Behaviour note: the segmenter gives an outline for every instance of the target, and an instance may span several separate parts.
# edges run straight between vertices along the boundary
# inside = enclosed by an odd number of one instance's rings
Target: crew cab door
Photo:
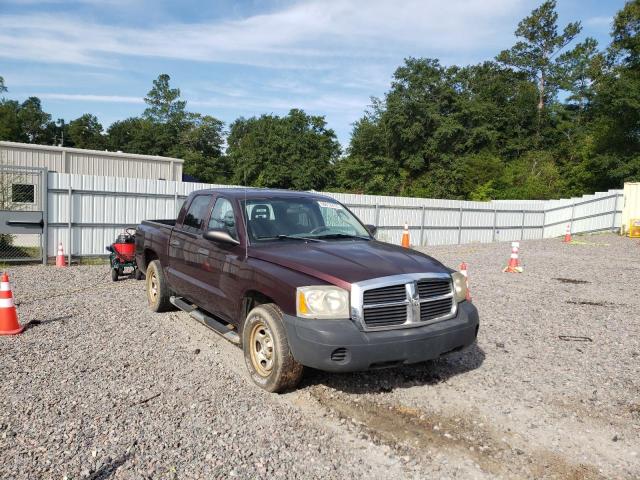
[[[203,256],[199,276],[205,288],[201,291],[202,295],[199,305],[209,312],[219,316],[232,323],[236,322],[235,313],[241,293],[239,283],[241,272],[244,262],[245,250],[241,245],[212,241],[201,237],[198,243],[199,249]],[[223,196],[219,196],[215,201],[206,229],[221,229],[225,231],[235,240],[240,241],[241,237],[237,229],[241,224],[239,214],[234,207],[232,202]]]
[[[213,202],[213,196],[209,194],[202,194],[193,197],[185,213],[181,223],[176,225],[169,240],[169,267],[167,271],[170,284],[178,296],[182,296],[192,301],[198,300],[202,290],[200,283],[200,265],[204,258],[201,245],[202,235]]]

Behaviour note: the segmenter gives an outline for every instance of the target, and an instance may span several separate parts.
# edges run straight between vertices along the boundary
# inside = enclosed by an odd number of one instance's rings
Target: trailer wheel
[[[282,319],[282,311],[274,304],[263,304],[251,310],[245,320],[242,331],[242,340],[245,362],[253,381],[262,388],[270,392],[281,392],[296,387],[300,380],[303,372],[303,366],[296,361],[291,353]]]
[[[119,277],[117,269],[113,268],[111,270],[111,278],[114,282],[119,280]]]
[[[159,260],[154,260],[148,264],[146,275],[146,287],[148,303],[151,310],[155,312],[164,312],[172,309],[172,305],[170,302],[170,291],[168,286],[161,266]]]

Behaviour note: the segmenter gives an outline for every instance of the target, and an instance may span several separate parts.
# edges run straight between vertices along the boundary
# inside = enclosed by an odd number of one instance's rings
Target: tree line
[[[94,115],[88,113],[67,123],[43,111],[40,100],[34,96],[22,102],[4,98],[0,99],[0,139],[184,158],[184,173],[203,182],[244,184],[263,187],[344,191],[358,193],[480,200],[499,198],[552,199],[620,187],[624,181],[640,180],[640,0],[629,0],[613,19],[610,44],[601,49],[595,39],[586,38],[579,43],[580,21],[559,27],[555,0],[545,1],[518,24],[514,46],[477,65],[447,66],[432,58],[407,58],[395,72],[389,89],[382,98],[375,98],[354,127],[345,152],[324,119],[294,108],[285,116],[266,114],[257,117],[239,118],[227,126],[215,117],[188,111],[179,89],[171,87],[169,75],[159,75],[144,100],[147,107],[141,116],[119,120],[105,130]],[[8,91],[0,76],[0,93]]]

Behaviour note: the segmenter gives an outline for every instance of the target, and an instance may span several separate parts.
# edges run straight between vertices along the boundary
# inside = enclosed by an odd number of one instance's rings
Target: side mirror
[[[376,234],[378,229],[375,225],[370,224],[366,224],[368,225],[365,225],[366,229],[368,230],[371,235],[375,237]]]
[[[215,242],[231,244],[232,245],[239,245],[239,241],[233,238],[226,230],[220,229],[212,229],[204,232],[202,236],[207,240]]]

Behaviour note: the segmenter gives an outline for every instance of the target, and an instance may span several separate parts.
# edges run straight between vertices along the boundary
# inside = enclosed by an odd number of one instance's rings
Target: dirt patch
[[[573,279],[569,278],[557,277],[553,279],[562,283],[571,284],[589,284],[590,282],[585,280]]]
[[[401,405],[379,404],[364,398],[353,400],[343,395],[330,393],[322,389],[313,389],[310,394],[323,406],[341,418],[352,421],[361,427],[378,443],[387,445],[402,454],[409,454],[415,457],[429,457],[429,452],[434,450],[444,452],[453,457],[472,459],[484,472],[492,475],[519,476],[538,478],[554,478],[595,480],[604,478],[593,465],[570,463],[562,457],[548,450],[526,451],[526,445],[516,446],[514,438],[508,434],[499,434],[481,423],[470,421],[475,416],[469,412],[448,416],[433,412],[426,412]]]

